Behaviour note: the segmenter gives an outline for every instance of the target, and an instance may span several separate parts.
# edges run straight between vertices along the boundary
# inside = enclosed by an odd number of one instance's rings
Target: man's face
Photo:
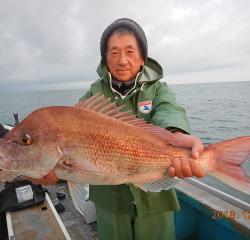
[[[135,36],[130,34],[124,34],[120,36],[119,37],[118,32],[109,38],[107,46],[107,65],[110,72],[113,77],[120,81],[125,82],[131,80],[136,76],[139,71],[140,67],[144,64],[143,56],[140,54],[138,46],[136,40]]]

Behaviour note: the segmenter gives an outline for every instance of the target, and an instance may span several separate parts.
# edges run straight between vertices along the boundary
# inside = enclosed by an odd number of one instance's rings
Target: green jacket
[[[137,114],[137,118],[144,118],[147,123],[153,123],[164,128],[178,128],[190,134],[190,128],[185,111],[182,107],[178,106],[174,94],[166,84],[159,81],[163,76],[163,71],[160,65],[154,60],[149,57],[147,61],[141,69],[137,76],[135,85],[123,93],[123,96],[119,93],[112,89],[111,82],[111,76],[105,65],[101,62],[97,69],[100,79],[93,83],[90,88],[80,100],[84,101],[97,93],[104,95],[105,99],[111,97],[111,101],[116,101],[117,106],[126,105],[120,111],[132,110],[132,114]],[[159,193],[145,192],[131,184],[123,184],[121,185],[106,185],[90,186],[90,198],[95,204],[111,213],[120,214],[125,213],[134,216],[134,203],[136,203],[136,209],[139,218],[145,217],[154,214],[167,211],[178,211],[179,207],[174,188],[167,191],[162,191]],[[143,105],[146,105],[145,110]]]

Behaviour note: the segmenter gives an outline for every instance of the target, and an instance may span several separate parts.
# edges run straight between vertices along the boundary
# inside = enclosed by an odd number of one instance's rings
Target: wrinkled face
[[[135,36],[131,34],[124,34],[120,36],[119,36],[118,32],[109,38],[107,46],[107,65],[110,72],[112,76],[118,80],[123,82],[131,80],[136,76],[139,71],[140,67],[144,64],[143,56],[140,54],[138,46],[136,40]]]

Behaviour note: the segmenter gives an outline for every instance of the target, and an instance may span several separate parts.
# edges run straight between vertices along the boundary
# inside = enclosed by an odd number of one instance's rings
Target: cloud
[[[0,19],[0,91],[14,91],[75,88],[89,88],[91,82],[96,80],[98,76],[95,71],[100,60],[100,54],[99,45],[102,32],[110,23],[119,18],[125,17],[130,18],[139,23],[144,30],[148,39],[149,51],[149,56],[157,60],[163,67],[166,76],[182,76],[184,79],[178,78],[178,83],[185,83],[192,82],[190,76],[199,72],[199,81],[214,79],[215,72],[224,77],[223,82],[231,76],[236,76],[240,68],[245,70],[235,78],[230,77],[231,80],[249,80],[245,74],[249,70],[250,62],[249,54],[250,50],[249,44],[250,40],[249,34],[250,16],[248,12],[250,1],[244,0],[238,2],[231,0],[211,1],[199,0],[187,1],[183,0],[175,1],[116,1],[112,0],[108,1],[58,0],[53,1],[29,0],[23,1],[6,0],[1,2]]]

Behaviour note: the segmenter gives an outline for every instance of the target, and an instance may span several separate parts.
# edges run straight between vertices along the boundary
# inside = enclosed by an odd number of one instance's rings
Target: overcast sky
[[[160,63],[164,70],[164,80],[169,84],[208,82],[250,81],[250,0],[154,0],[149,1],[111,0],[100,1],[72,0],[0,0],[0,92],[9,91],[37,91],[41,90],[89,88],[90,84],[98,78],[96,70],[100,60],[100,54],[99,45],[101,36],[105,28],[115,20],[124,17],[134,19],[144,30],[148,40],[149,55]]]

